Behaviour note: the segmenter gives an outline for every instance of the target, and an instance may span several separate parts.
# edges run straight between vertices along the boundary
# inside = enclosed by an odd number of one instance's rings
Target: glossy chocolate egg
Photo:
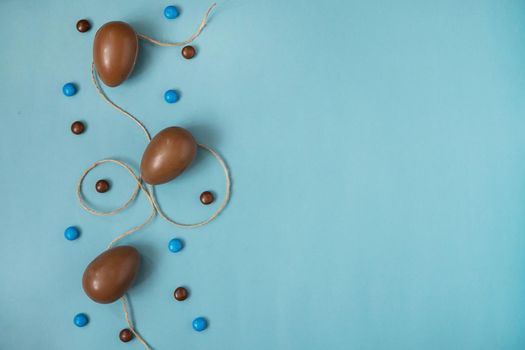
[[[105,304],[114,302],[124,295],[131,286],[138,272],[140,264],[140,254],[134,247],[128,246],[119,246],[107,250],[94,259],[87,267],[83,275],[82,283],[84,291],[90,298],[96,302]]]
[[[143,155],[140,168],[142,178],[149,184],[156,185],[168,182],[172,180],[182,173],[191,163],[196,155],[197,145],[193,137],[189,131],[179,127],[169,127],[158,133],[151,141],[147,147]]]
[[[97,71],[100,78],[107,86],[114,87],[119,85],[127,79],[133,70],[136,60],[138,52],[138,38],[133,28],[128,24],[124,22],[108,22],[101,27],[97,32],[94,40],[93,51],[93,60]]]

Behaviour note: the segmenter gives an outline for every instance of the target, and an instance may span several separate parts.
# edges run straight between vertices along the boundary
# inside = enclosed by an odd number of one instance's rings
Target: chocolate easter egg
[[[138,38],[136,33],[130,25],[124,22],[115,21],[104,24],[97,32],[95,36],[93,48],[93,60],[97,71],[100,78],[107,86],[114,87],[119,85],[127,79],[133,70],[137,58],[138,50]]]
[[[159,132],[150,142],[143,155],[140,168],[142,178],[149,184],[156,185],[168,182],[172,180],[182,173],[191,163],[196,155],[197,145],[193,137],[189,131],[179,127],[169,127]]]
[[[82,280],[82,285],[85,292],[90,298],[96,302],[105,304],[114,302],[124,295],[131,286],[138,272],[140,264],[140,254],[134,247],[128,246],[119,246],[107,250],[94,259],[87,267],[84,272]]]

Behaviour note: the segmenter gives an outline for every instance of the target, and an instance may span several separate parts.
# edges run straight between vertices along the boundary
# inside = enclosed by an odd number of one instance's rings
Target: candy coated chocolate
[[[90,298],[96,302],[105,304],[114,302],[124,295],[131,286],[134,281],[139,269],[140,263],[140,254],[134,247],[128,246],[119,246],[107,250],[94,259],[87,267],[83,275],[82,284],[84,291]]]
[[[82,19],[78,21],[76,25],[77,30],[82,33],[89,31],[91,29],[91,25],[89,21],[85,19]]]
[[[196,52],[195,48],[192,46],[189,45],[184,47],[183,48],[181,52],[183,57],[187,59],[191,59],[195,56]]]
[[[175,289],[174,294],[174,298],[179,301],[184,301],[188,296],[188,292],[186,288],[182,287],[179,287]]]
[[[71,128],[72,133],[79,135],[83,133],[85,129],[85,126],[83,122],[79,121],[76,121],[72,123]]]
[[[74,83],[70,82],[65,84],[64,83],[62,90],[64,95],[69,97],[74,96],[77,92],[78,91],[77,87]]]
[[[173,253],[177,253],[181,251],[184,247],[184,243],[181,239],[175,238],[173,239],[171,239],[168,244],[168,249]]]
[[[78,228],[74,226],[69,226],[71,227],[66,228],[65,232],[64,230],[64,235],[67,240],[72,241],[78,239],[79,235],[80,237],[80,232]]]
[[[119,85],[127,79],[133,70],[138,54],[138,38],[133,28],[128,24],[124,22],[108,22],[101,27],[97,32],[94,40],[93,51],[93,60],[97,71],[100,78],[107,86],[114,87]]]
[[[202,204],[207,205],[211,204],[214,200],[214,195],[209,191],[204,191],[206,192],[202,192],[200,196],[200,200]]]
[[[179,127],[169,127],[159,132],[151,141],[147,147],[143,155],[140,168],[143,180],[149,184],[156,185],[168,182],[174,179],[184,171],[192,162],[195,157],[197,149],[197,145],[193,137],[189,131]]]
[[[108,181],[103,179],[96,181],[96,185],[95,187],[97,192],[99,193],[103,193],[107,192],[110,188],[110,185]]]
[[[74,324],[78,327],[85,327],[89,322],[89,317],[84,313],[80,313],[76,315],[75,316],[73,320]]]
[[[165,101],[170,104],[175,103],[179,100],[179,94],[174,90],[169,90],[165,92],[164,97]]]
[[[174,6],[167,6],[164,10],[164,16],[168,19],[173,19],[177,17],[178,17],[179,13],[178,9]]]
[[[123,342],[127,342],[131,341],[134,337],[134,335],[130,329],[126,328],[127,329],[122,329],[119,334],[119,339]]]
[[[208,323],[206,319],[202,317],[197,317],[199,318],[195,318],[192,323],[192,326],[194,330],[200,332],[204,330],[208,327]]]

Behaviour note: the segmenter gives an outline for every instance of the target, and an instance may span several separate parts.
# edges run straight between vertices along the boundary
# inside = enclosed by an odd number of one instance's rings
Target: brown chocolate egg
[[[134,281],[139,269],[140,263],[140,254],[134,247],[128,246],[119,246],[107,250],[94,259],[85,269],[82,280],[82,285],[85,292],[90,298],[96,302],[105,304],[114,302],[124,295],[131,286]]]
[[[93,60],[97,71],[100,78],[107,86],[114,87],[119,85],[127,79],[133,70],[137,57],[139,48],[137,35],[133,28],[128,24],[124,22],[119,22],[109,22],[100,27],[95,36],[93,48]]]
[[[196,155],[197,145],[191,133],[183,128],[177,127],[169,127],[159,132],[150,142],[143,155],[140,168],[142,177],[147,184],[156,185],[168,182],[180,175],[191,163]]]

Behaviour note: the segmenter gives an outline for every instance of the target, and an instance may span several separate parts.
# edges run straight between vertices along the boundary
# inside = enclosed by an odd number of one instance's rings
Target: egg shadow
[[[230,191],[230,195],[233,195],[234,179],[231,173],[227,157],[223,156],[219,146],[220,145],[221,137],[215,130],[208,125],[192,122],[185,126],[192,134],[198,143],[206,145],[215,151],[221,157],[225,164],[225,165],[229,172],[231,185]],[[191,177],[193,172],[200,172],[199,164],[206,162],[215,161],[214,156],[209,152],[201,147],[200,146],[192,165],[180,176],[186,176]],[[191,116],[192,121],[199,118],[196,116]]]
[[[215,148],[219,146],[221,139],[219,134],[212,128],[211,128],[209,124],[202,124],[191,121],[183,127],[189,130],[194,137],[197,143],[201,143],[215,149]],[[196,116],[191,116],[191,120],[200,119]]]
[[[146,41],[139,38],[139,48],[136,62],[132,74],[127,78],[131,81],[140,76],[143,72],[147,70],[148,65],[150,65],[152,58],[154,54],[153,50],[156,45]],[[147,33],[152,30],[148,31],[149,27],[147,23],[138,21],[135,21],[129,24],[136,30],[137,34],[142,33]]]
[[[139,242],[133,242],[133,246],[140,252],[141,258],[141,266],[138,274],[133,285],[135,287],[139,286],[151,276],[154,270],[155,265],[154,262],[158,260],[158,250],[152,245],[147,243]]]

